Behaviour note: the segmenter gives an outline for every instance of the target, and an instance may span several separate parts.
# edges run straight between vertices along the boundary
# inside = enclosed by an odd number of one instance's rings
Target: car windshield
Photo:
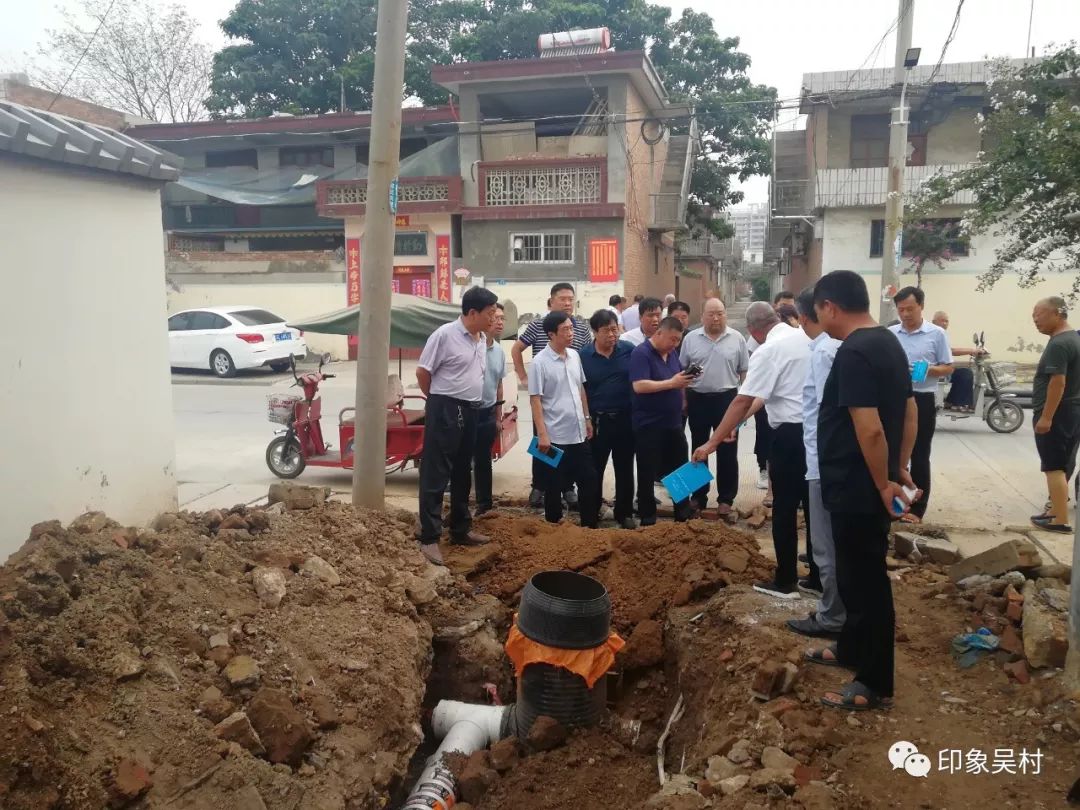
[[[284,322],[284,319],[268,311],[260,309],[247,310],[230,312],[230,316],[244,325],[251,326],[266,325],[280,323]]]

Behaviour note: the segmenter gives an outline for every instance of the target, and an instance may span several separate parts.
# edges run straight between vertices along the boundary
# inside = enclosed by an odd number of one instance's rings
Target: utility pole
[[[914,8],[914,0],[899,0],[899,5],[894,82],[902,84],[900,105],[892,110],[888,164],[885,227],[882,264],[879,323],[886,324],[895,318],[895,306],[891,298],[899,287],[899,265],[902,255],[902,231],[904,176],[907,157],[908,133],[908,118],[905,104],[907,81],[911,65],[909,55],[911,48]]]
[[[385,411],[389,353],[390,319],[394,238],[394,216],[390,204],[390,188],[398,173],[401,130],[408,0],[379,0],[369,168],[362,256],[358,351],[356,375],[353,507],[384,508],[385,489],[386,423]]]

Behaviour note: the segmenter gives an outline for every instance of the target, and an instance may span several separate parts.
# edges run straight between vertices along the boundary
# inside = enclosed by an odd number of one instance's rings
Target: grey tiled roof
[[[59,163],[143,177],[163,181],[175,181],[179,176],[183,161],[176,156],[129,137],[116,130],[48,112],[0,100],[0,152],[20,154]]]

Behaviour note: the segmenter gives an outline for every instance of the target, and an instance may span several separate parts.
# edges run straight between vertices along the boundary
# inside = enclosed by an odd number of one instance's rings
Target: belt
[[[449,402],[460,407],[474,409],[480,409],[481,405],[480,401],[468,401],[440,394],[430,394],[427,400],[441,400]]]
[[[690,388],[687,389],[687,393],[690,394],[701,397],[718,397],[729,393],[733,390],[736,390],[734,388],[725,389],[721,391],[700,391]]]

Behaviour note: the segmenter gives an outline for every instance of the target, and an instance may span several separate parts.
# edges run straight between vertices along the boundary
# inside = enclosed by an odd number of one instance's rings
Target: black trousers
[[[617,521],[632,517],[634,493],[634,439],[630,410],[614,412],[593,412],[592,417],[594,435],[590,444],[596,471],[598,493],[602,495],[604,477],[609,457],[613,463],[615,478],[615,492],[614,515]]]
[[[925,515],[929,501],[931,489],[931,447],[936,425],[936,409],[935,394],[931,392],[915,392],[915,398],[917,409],[917,434],[911,457],[911,473],[914,484],[923,491],[922,497],[911,505],[910,512],[921,518]]]
[[[472,529],[469,502],[472,480],[472,462],[475,449],[478,409],[474,404],[439,395],[430,395],[426,400],[424,438],[419,480],[420,543],[425,544],[437,543],[442,533],[442,516],[444,495],[449,483],[451,502],[449,527],[451,538],[462,537]]]
[[[688,450],[684,430],[650,426],[634,430],[635,453],[637,466],[637,494],[638,512],[643,526],[655,524],[657,511],[653,491],[654,482],[686,463],[688,459]],[[690,498],[674,505],[675,519],[680,522],[688,520],[691,513]]]
[[[699,393],[687,388],[687,404],[692,446],[696,448],[704,444],[721,421],[729,406],[738,393],[737,389],[714,393]],[[717,501],[722,504],[732,505],[738,492],[739,478],[738,455],[738,440],[731,443],[722,443],[715,452]],[[693,499],[702,510],[707,506],[709,485],[694,492]]]
[[[495,406],[478,410],[473,464],[476,496],[476,507],[478,512],[489,511],[493,506],[492,447],[496,437],[498,427],[495,418]]]
[[[560,464],[555,468],[541,462],[543,469],[545,520],[557,524],[563,517],[563,493],[576,483],[578,488],[579,510],[582,527],[597,528],[599,513],[599,491],[596,469],[590,446],[587,442],[576,444],[564,444],[552,445],[564,451]]]
[[[768,421],[766,410],[763,408],[755,413],[755,441],[754,452],[756,456],[759,470],[765,470],[770,456],[772,429]]]
[[[538,490],[543,492],[547,478],[546,470],[548,466],[534,457],[531,457],[531,467],[532,489]],[[574,490],[572,482],[568,486],[566,491]],[[533,436],[537,436],[536,428],[534,424],[533,429]]]
[[[894,693],[894,651],[895,617],[891,585],[886,569],[886,556],[891,521],[883,508],[873,514],[831,512],[833,534],[837,555],[837,578],[839,594],[846,609],[846,619],[837,644],[837,657],[842,664],[856,668],[854,679],[883,697],[892,697]]]
[[[974,376],[971,368],[960,366],[955,368],[951,378],[951,384],[949,392],[945,399],[945,403],[958,408],[963,407],[969,408],[974,406]]]
[[[809,491],[806,475],[805,450],[802,423],[784,423],[772,430],[769,467],[773,488],[773,506],[772,529],[774,547],[777,563],[775,582],[780,585],[795,585],[798,580],[798,510],[803,510],[807,542],[807,555],[810,567],[810,580],[815,583],[820,577],[812,552],[809,512]]]

